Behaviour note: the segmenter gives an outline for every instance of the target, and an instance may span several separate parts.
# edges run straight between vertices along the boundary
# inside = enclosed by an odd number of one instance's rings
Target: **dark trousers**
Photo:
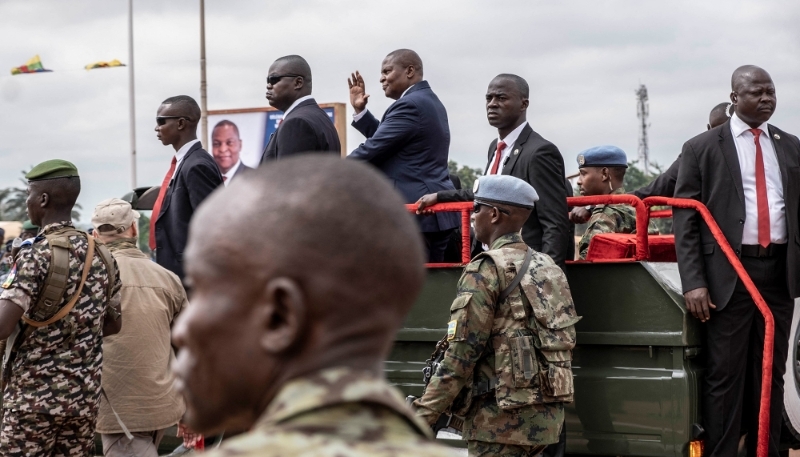
[[[423,236],[428,257],[427,263],[440,263],[444,261],[445,254],[451,234],[453,233],[455,229],[448,229],[448,230],[433,232],[423,232]]]
[[[704,455],[712,457],[728,457],[736,455],[741,431],[743,409],[749,413],[744,422],[747,434],[748,455],[755,456],[758,431],[758,416],[761,386],[761,372],[764,337],[764,320],[741,281],[737,280],[733,295],[725,307],[721,311],[712,310],[711,318],[707,323],[707,367],[704,384],[703,401],[703,421],[707,434]],[[766,258],[741,257],[742,263],[772,312],[775,325],[771,395],[769,456],[779,457],[778,446],[780,438],[783,404],[783,378],[788,351],[790,330],[794,305],[787,289],[785,250],[782,254]],[[748,368],[752,375],[752,389],[745,393],[745,382]]]

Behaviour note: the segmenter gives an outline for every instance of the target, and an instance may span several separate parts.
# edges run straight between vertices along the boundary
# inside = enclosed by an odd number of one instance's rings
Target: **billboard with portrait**
[[[219,110],[208,110],[208,129],[210,137],[207,141],[209,151],[215,154],[215,143],[217,148],[216,155],[223,149],[227,155],[229,149],[234,153],[238,152],[239,157],[246,166],[257,167],[265,147],[271,137],[277,129],[283,117],[283,112],[270,107],[258,108]],[[319,106],[327,113],[337,130],[341,144],[346,145],[346,136],[345,105],[341,103],[320,104]],[[232,129],[215,128],[227,125],[232,125],[236,127]],[[232,137],[237,130],[240,142]],[[226,143],[229,147],[221,147]]]

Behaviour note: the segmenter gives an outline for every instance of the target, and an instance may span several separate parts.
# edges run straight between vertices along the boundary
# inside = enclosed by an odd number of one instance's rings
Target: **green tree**
[[[482,175],[482,170],[479,168],[473,168],[466,166],[460,166],[453,160],[449,160],[448,165],[448,169],[449,173],[457,175],[461,182],[462,188],[467,189],[472,189],[474,183],[477,178]]]

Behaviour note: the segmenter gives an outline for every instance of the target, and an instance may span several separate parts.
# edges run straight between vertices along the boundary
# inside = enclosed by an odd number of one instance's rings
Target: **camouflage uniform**
[[[579,258],[585,260],[588,253],[589,245],[593,235],[604,233],[635,233],[636,229],[636,213],[634,208],[630,206],[621,204],[617,205],[598,205],[594,208],[586,230],[579,243]],[[613,195],[618,195],[625,194],[624,188],[619,188],[610,193]]]
[[[498,297],[516,275],[516,268],[520,268],[528,248],[518,232],[499,237],[487,252],[475,258],[466,268],[458,284],[458,294],[451,307],[451,321],[448,326],[449,346],[442,361],[427,387],[424,395],[414,403],[418,415],[432,425],[443,412],[451,411],[464,418],[463,438],[468,441],[470,455],[493,455],[516,456],[536,455],[548,444],[557,442],[564,417],[563,402],[572,401],[571,346],[564,351],[541,351],[542,341],[547,342],[549,330],[571,332],[568,338],[574,343],[574,322],[578,321],[564,272],[546,255],[533,251],[531,263],[519,286],[502,303],[497,303]],[[510,266],[500,272],[492,256],[502,256]]]
[[[366,372],[339,367],[324,370],[311,375],[293,380],[283,386],[251,431],[225,442],[219,450],[203,454],[209,457],[236,456],[375,456],[412,457],[455,456],[454,451],[432,441],[430,429],[417,419],[396,390],[388,385],[385,380]]]
[[[10,378],[3,397],[4,412],[2,434],[0,438],[0,454],[5,456],[20,455],[92,455],[94,427],[99,404],[102,357],[102,327],[108,306],[119,306],[121,284],[118,277],[113,279],[114,284],[111,303],[107,300],[108,271],[96,251],[82,293],[73,309],[63,318],[49,325],[35,329],[21,344],[10,371]],[[46,225],[31,247],[24,247],[17,256],[13,272],[4,284],[0,299],[9,300],[22,308],[26,317],[31,317],[30,307],[36,303],[45,281],[51,257],[51,250],[44,236],[60,229],[73,228],[71,221]],[[63,306],[75,293],[79,283],[88,246],[87,240],[81,236],[70,236],[70,252],[68,285],[59,307]]]

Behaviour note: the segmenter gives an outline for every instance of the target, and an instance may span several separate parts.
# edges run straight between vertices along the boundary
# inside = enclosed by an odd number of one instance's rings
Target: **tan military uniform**
[[[450,411],[464,417],[463,439],[469,441],[470,455],[534,455],[546,445],[557,442],[564,417],[563,403],[572,400],[571,348],[574,344],[574,323],[578,320],[565,275],[549,256],[534,251],[528,269],[519,286],[504,301],[497,303],[500,294],[513,280],[523,263],[527,247],[518,232],[499,237],[488,251],[477,257],[466,267],[458,286],[458,294],[451,307],[451,320],[448,326],[449,346],[438,369],[433,375],[424,395],[414,403],[418,415],[432,425],[443,412]],[[539,350],[545,347],[558,350]]]
[[[118,305],[121,284],[118,277],[111,278],[99,255],[95,253],[83,290],[76,304],[65,317],[49,325],[37,328],[22,342],[11,368],[11,376],[3,398],[4,412],[2,434],[0,438],[0,453],[4,456],[51,455],[90,455],[93,444],[93,436],[99,401],[102,358],[102,330],[105,315],[109,306]],[[3,286],[0,299],[8,300],[23,308],[25,317],[30,317],[31,306],[36,303],[44,285],[51,257],[51,249],[43,235],[67,229],[74,230],[71,221],[47,225],[32,246],[24,248],[18,255],[12,271]],[[63,306],[77,291],[88,248],[87,238],[83,236],[70,236],[68,285],[59,307]],[[111,304],[107,298],[109,282],[114,283]]]
[[[283,386],[251,431],[223,443],[221,449],[203,455],[210,457],[235,456],[309,456],[332,457],[336,456],[363,457],[383,456],[402,457],[455,456],[454,451],[432,441],[430,429],[415,417],[396,390],[388,385],[385,380],[366,372],[341,367],[324,370],[313,375],[293,380]]]
[[[595,235],[605,233],[636,233],[636,213],[634,208],[630,206],[621,204],[615,205],[597,205],[592,210],[592,214],[588,223],[586,231],[579,241],[579,258],[584,261],[587,256],[590,242]],[[619,188],[610,193],[613,195],[621,195],[625,194],[625,188]]]

